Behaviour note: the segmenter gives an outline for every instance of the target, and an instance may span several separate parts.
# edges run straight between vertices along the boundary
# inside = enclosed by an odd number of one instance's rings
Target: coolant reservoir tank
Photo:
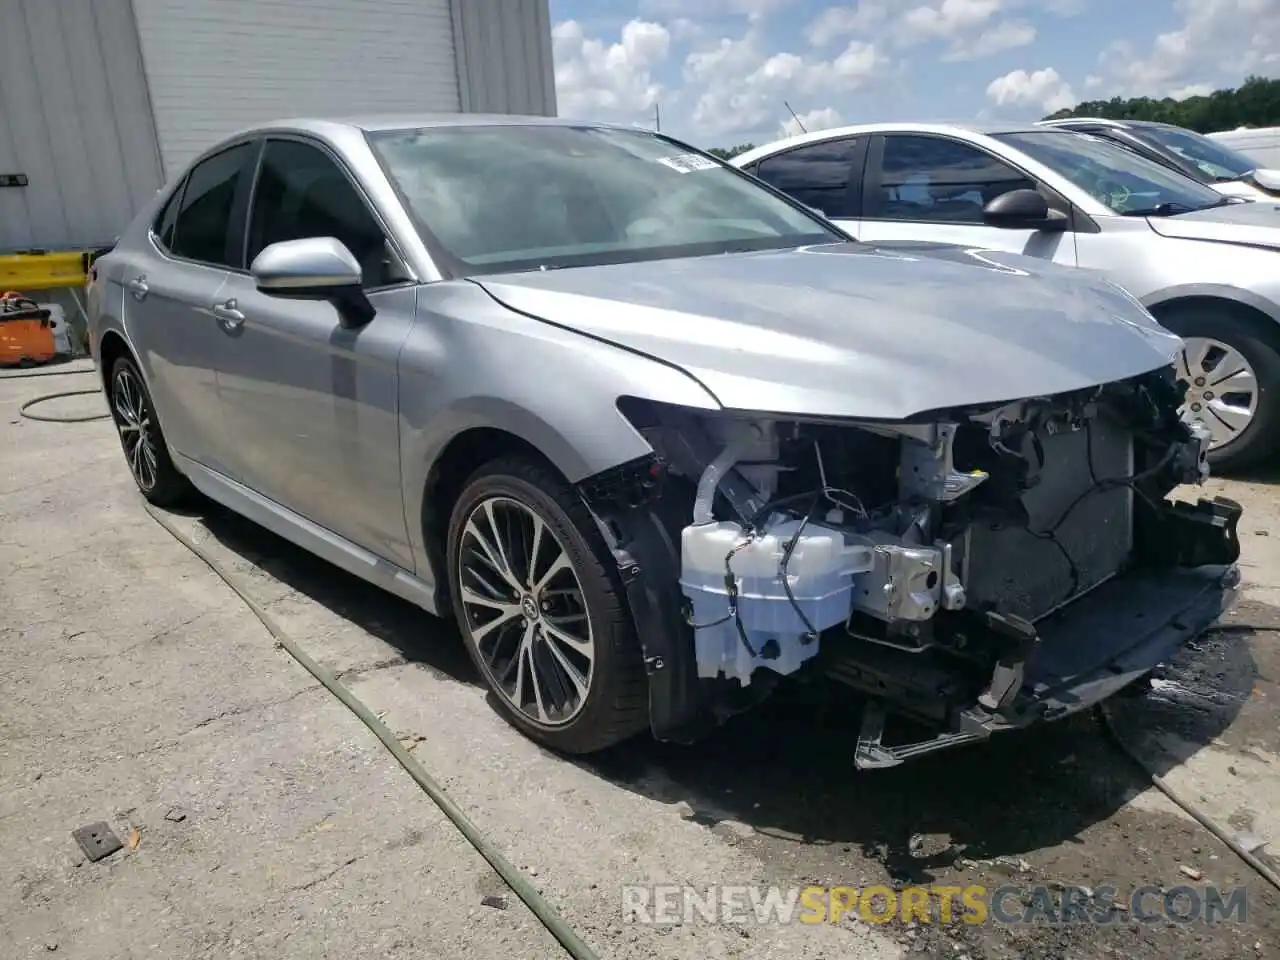
[[[781,674],[790,674],[818,652],[818,638],[809,635],[810,626],[817,633],[847,620],[851,609],[854,576],[873,569],[872,549],[864,542],[850,543],[839,529],[792,519],[769,526],[762,535],[748,539],[742,527],[732,521],[688,526],[682,532],[682,591],[691,604],[699,677],[733,677],[746,686],[754,669],[765,667]],[[787,546],[799,530],[799,536],[787,562],[785,586],[781,569]],[[736,594],[735,600],[726,581],[726,561]]]

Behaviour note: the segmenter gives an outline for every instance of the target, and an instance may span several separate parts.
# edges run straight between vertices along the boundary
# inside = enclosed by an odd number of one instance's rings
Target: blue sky
[[[857,0],[845,4],[823,0],[550,0],[560,115],[652,124],[657,106],[663,130],[702,146],[727,146],[746,141],[765,142],[796,130],[784,103],[789,103],[809,130],[854,122],[897,119],[1031,119],[1082,100],[1141,95],[1180,97],[1238,83],[1249,73],[1280,76],[1280,0]]]

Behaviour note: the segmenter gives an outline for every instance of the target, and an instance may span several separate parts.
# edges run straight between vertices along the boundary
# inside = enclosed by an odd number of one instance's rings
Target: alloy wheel
[[[145,394],[135,374],[126,367],[121,367],[113,378],[111,399],[113,411],[128,464],[137,484],[144,492],[152,490],[156,485],[159,467],[152,418]]]
[[[1202,337],[1186,337],[1177,364],[1177,376],[1187,384],[1188,389],[1183,410],[1206,425],[1211,433],[1211,449],[1219,448],[1239,437],[1253,421],[1257,410],[1259,387],[1256,372],[1238,349],[1217,339]]]
[[[457,569],[458,585],[466,628],[495,689],[529,720],[548,728],[569,724],[583,709],[590,689],[595,659],[594,635],[581,583],[563,543],[547,523],[533,508],[511,497],[495,496],[482,499],[471,511],[461,529]]]

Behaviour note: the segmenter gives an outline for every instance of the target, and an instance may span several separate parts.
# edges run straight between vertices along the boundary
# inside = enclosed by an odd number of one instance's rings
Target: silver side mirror
[[[304,297],[308,295],[327,297],[337,290],[361,288],[363,269],[345,245],[331,237],[315,237],[279,242],[267,246],[253,260],[249,270],[259,290],[265,293]]]

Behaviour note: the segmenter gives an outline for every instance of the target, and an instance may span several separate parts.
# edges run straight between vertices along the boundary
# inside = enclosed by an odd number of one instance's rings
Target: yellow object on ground
[[[88,255],[81,251],[50,251],[13,254],[0,254],[0,290],[18,290],[25,291],[83,287],[88,263]]]

